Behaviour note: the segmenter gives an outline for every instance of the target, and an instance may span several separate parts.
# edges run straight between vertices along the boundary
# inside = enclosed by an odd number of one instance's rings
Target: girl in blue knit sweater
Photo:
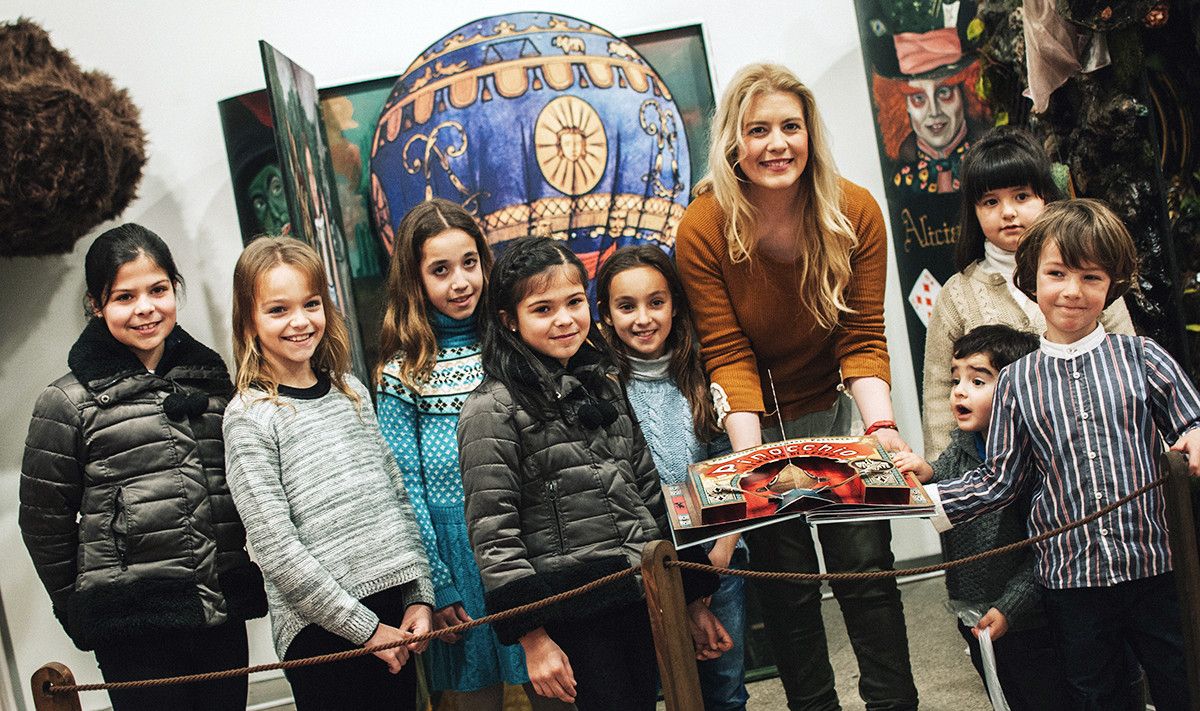
[[[682,483],[688,464],[729,452],[729,442],[717,426],[718,421],[691,319],[690,309],[672,260],[660,249],[650,245],[623,247],[606,260],[597,274],[597,304],[607,339],[615,351],[632,408],[647,441],[662,482]],[[699,662],[702,692],[706,711],[741,711],[749,698],[744,683],[744,578],[723,575],[720,586],[709,605],[732,639],[733,647],[718,658]],[[718,540],[707,553],[714,566],[725,567],[745,561],[746,550],[736,534]]]
[[[381,330],[381,361],[376,370],[378,413],[381,428],[402,470],[430,562],[435,590],[434,630],[466,622],[485,613],[482,584],[467,535],[456,435],[459,413],[467,397],[484,378],[475,313],[492,265],[492,255],[477,222],[459,205],[436,197],[416,206],[403,218],[396,233],[387,288],[387,306]],[[489,625],[456,637],[433,641],[425,654],[430,690],[456,692],[460,708],[501,711],[503,704],[503,684],[524,684],[535,709],[564,707],[529,690],[522,649],[501,644]]]

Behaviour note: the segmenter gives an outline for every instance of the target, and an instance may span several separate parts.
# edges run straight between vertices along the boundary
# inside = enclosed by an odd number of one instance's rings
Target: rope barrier
[[[931,565],[907,569],[833,573],[789,573],[719,568],[694,562],[673,560],[664,561],[666,566],[690,570],[762,580],[789,581],[858,581],[926,574],[963,566],[1022,549],[1092,522],[1112,512],[1136,498],[1164,484],[1170,475],[1165,475],[1140,487],[1114,502],[1080,519],[1027,539],[959,559]]]
[[[405,640],[305,658],[234,669],[180,676],[143,680],[75,685],[47,685],[46,692],[50,694],[63,694],[87,691],[134,689],[180,684],[221,680],[266,671],[288,669],[340,661],[463,632],[489,623],[502,621],[538,610],[581,595],[634,575],[638,568],[629,568],[603,577],[581,586],[547,598],[439,630],[410,637]]]
[[[114,689],[132,689],[221,680],[266,671],[287,669],[336,662],[463,632],[487,624],[506,620],[562,602],[634,575],[639,568],[629,568],[603,577],[577,588],[537,601],[436,631],[410,637],[401,642],[395,642],[305,658],[213,672],[135,681],[63,685],[45,684],[44,693],[63,694]],[[1167,479],[1165,475],[1140,487],[1131,493],[1083,518],[1032,538],[953,561],[910,569],[838,573],[789,573],[728,569],[684,561],[672,560],[664,561],[665,566],[724,575],[731,575],[755,579],[805,581],[829,581],[863,580],[914,575],[945,570],[1019,550],[1094,521],[1165,483]]]

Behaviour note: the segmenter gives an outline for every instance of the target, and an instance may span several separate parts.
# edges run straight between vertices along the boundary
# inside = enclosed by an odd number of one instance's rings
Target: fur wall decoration
[[[35,256],[70,252],[75,241],[95,226],[120,214],[134,198],[145,161],[145,137],[139,123],[139,112],[124,89],[117,88],[109,76],[97,71],[83,72],[66,52],[54,48],[44,28],[24,18],[12,23],[0,23],[0,123],[0,257]]]

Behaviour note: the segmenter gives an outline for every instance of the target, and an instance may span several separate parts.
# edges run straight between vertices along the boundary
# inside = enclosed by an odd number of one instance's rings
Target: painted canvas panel
[[[648,62],[670,87],[681,117],[688,140],[692,182],[696,182],[707,173],[707,148],[710,125],[715,108],[715,98],[710,65],[702,25],[694,24],[664,30],[625,36],[624,40]]]
[[[389,255],[375,233],[370,214],[370,147],[377,119],[396,80],[395,75],[383,78],[320,89],[320,102],[326,138],[329,145],[351,275],[351,289],[355,304],[364,357],[370,369],[378,359],[379,329],[384,310],[385,282],[389,266]]]
[[[291,230],[289,209],[275,144],[273,120],[266,90],[260,90],[221,101],[218,105],[230,168],[234,195],[243,245],[248,244],[255,236],[263,234],[284,234]]]
[[[290,217],[290,234],[309,243],[321,256],[330,284],[330,296],[345,316],[351,339],[354,373],[366,382],[368,375],[350,282],[351,276],[345,240],[342,233],[341,214],[330,153],[325,139],[315,80],[312,75],[266,42],[260,42],[268,94],[275,131],[276,150]]]
[[[866,73],[870,88],[893,243],[906,310],[905,317],[915,369],[914,376],[920,391],[930,296],[954,273],[954,253],[958,235],[960,167],[964,153],[991,125],[991,113],[983,98],[979,60],[973,44],[981,32],[973,0],[855,0]]]
[[[369,146],[375,122],[397,77],[388,77],[319,89],[318,93],[325,140],[329,149],[350,270],[350,281],[365,362],[369,365],[376,361],[383,281],[387,271],[387,254],[374,232],[369,213]],[[273,122],[265,89],[227,99],[218,103],[226,145],[243,244],[260,234],[280,234],[290,229],[290,218],[274,139]]]
[[[625,41],[594,25],[572,17],[542,13],[515,13],[478,20],[453,30],[422,53],[399,78],[381,116],[371,146],[372,213],[381,239],[390,250],[394,230],[408,209],[433,195],[458,202],[477,217],[495,250],[502,251],[509,241],[528,235],[545,235],[566,241],[593,274],[600,261],[619,246],[649,242],[669,251],[692,184],[687,136],[673,94],[657,71]]]

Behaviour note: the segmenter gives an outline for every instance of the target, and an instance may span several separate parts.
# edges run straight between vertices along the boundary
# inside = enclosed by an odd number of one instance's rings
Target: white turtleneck
[[[1037,322],[1042,316],[1038,305],[1016,287],[1013,280],[1015,269],[1015,253],[1003,249],[985,239],[985,256],[979,267],[985,272],[998,274],[1003,277],[1007,288],[1014,301],[1029,317],[1032,322]]]

